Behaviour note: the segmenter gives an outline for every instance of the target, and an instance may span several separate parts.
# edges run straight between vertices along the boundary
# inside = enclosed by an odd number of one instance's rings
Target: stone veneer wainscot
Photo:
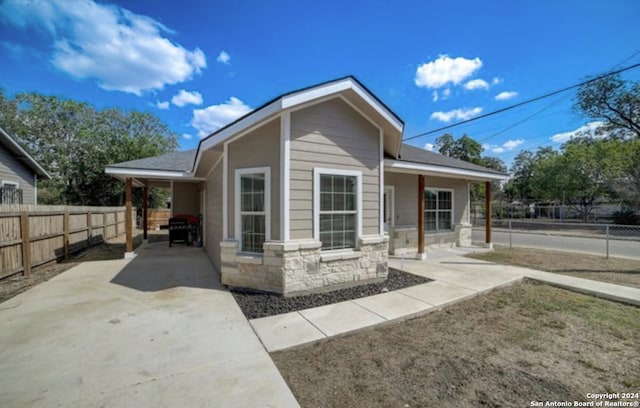
[[[388,275],[388,236],[373,235],[360,237],[358,250],[330,251],[321,251],[321,242],[313,240],[282,242],[264,242],[264,253],[260,255],[244,255],[238,252],[238,241],[221,241],[221,278],[224,285],[240,288],[246,288],[289,295],[332,290],[367,283],[384,281]]]

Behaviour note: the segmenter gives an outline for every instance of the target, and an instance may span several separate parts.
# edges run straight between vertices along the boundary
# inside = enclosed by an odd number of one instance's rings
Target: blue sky
[[[636,0],[588,1],[429,1],[303,2],[299,1],[169,2],[142,0],[110,3],[90,0],[6,1],[0,2],[0,85],[7,94],[32,91],[86,101],[98,107],[117,107],[153,112],[180,135],[181,149],[196,147],[200,137],[282,93],[346,75],[354,75],[405,120],[405,138],[506,106],[577,82],[613,68],[640,62],[640,3]],[[485,144],[485,154],[510,162],[519,151],[545,145],[557,146],[578,128],[589,129],[595,125],[571,111],[572,93],[568,93],[450,130],[457,137],[465,133]],[[411,140],[415,146],[432,148],[437,134]],[[640,80],[639,68],[624,75],[627,79]],[[537,112],[541,112],[517,126],[512,126]]]

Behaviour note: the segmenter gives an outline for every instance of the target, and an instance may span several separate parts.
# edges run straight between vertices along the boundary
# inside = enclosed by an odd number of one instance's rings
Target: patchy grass
[[[526,282],[500,289],[414,320],[361,332],[308,346],[271,354],[274,360],[302,407],[360,407],[383,406],[407,407],[434,406],[528,406],[532,400],[585,401],[587,392],[637,392],[640,381],[640,309],[544,285]]]
[[[599,256],[588,255],[539,249],[516,248],[496,247],[495,251],[468,255],[469,257],[497,263],[527,267],[550,272],[576,277],[640,288],[640,260],[636,260],[617,258],[606,258]]]

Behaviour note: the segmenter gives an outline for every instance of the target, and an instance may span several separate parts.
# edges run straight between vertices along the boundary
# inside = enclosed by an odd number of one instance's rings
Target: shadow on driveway
[[[169,248],[168,242],[156,242],[139,247],[136,251],[137,256],[131,261],[112,279],[111,283],[123,286],[140,291],[149,292],[159,291],[177,287],[184,287],[226,290],[220,283],[219,275],[202,248],[178,245]]]

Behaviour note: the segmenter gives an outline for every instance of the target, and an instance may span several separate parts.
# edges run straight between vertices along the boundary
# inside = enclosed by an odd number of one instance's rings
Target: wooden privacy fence
[[[26,276],[30,276],[32,268],[60,259],[67,258],[71,254],[125,233],[125,207],[83,207],[61,206],[0,206],[0,279],[22,272]]]

